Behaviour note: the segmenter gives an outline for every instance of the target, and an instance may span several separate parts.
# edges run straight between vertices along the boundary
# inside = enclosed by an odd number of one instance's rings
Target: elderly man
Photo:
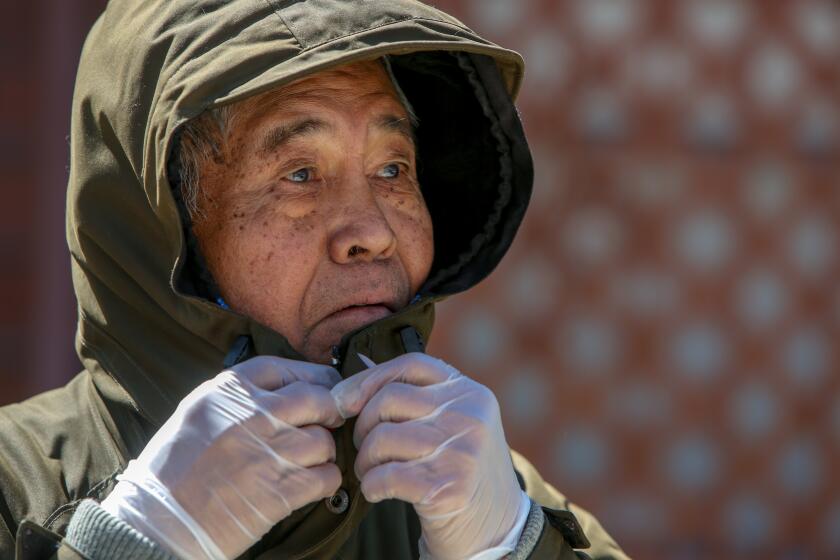
[[[526,208],[532,177],[530,156],[512,100],[523,76],[520,56],[487,42],[446,14],[410,0],[208,1],[111,1],[89,36],[82,56],[74,102],[67,229],[80,312],[77,347],[86,369],[65,387],[0,411],[0,552],[20,558],[473,558],[625,558],[592,516],[571,504],[506,444],[495,396],[466,373],[422,352],[431,330],[434,302],[473,286],[493,270],[510,244]]]

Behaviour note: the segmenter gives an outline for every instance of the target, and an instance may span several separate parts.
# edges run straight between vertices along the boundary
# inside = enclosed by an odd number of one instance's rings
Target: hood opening
[[[493,59],[487,56],[459,52],[433,51],[388,56],[396,82],[419,118],[417,156],[419,181],[434,225],[435,257],[428,279],[419,291],[421,296],[443,296],[468,289],[490,273],[506,251],[521,220],[529,197],[532,176],[530,156],[517,116],[514,128],[500,118],[499,107],[515,110]],[[175,133],[167,166],[167,174],[180,215],[185,243],[186,260],[176,284],[178,291],[217,303],[221,300],[220,292],[207,266],[192,229],[189,213],[181,191],[181,177],[178,154],[181,126]],[[519,162],[512,144],[519,146]]]
[[[519,163],[526,176],[519,179],[528,192],[513,193],[513,154],[510,140],[524,144],[525,140],[520,127],[505,131],[496,106],[500,102],[513,107],[495,63],[490,57],[460,52],[422,52],[392,57],[394,72],[419,118],[420,126],[418,130],[419,180],[434,224],[435,258],[427,281],[420,294],[449,295],[471,287],[491,272],[512,241],[512,231],[504,232],[498,227],[505,216],[520,224],[530,193],[530,158]]]
[[[175,288],[183,294],[198,297],[214,303],[221,301],[221,294],[200,249],[198,241],[193,231],[191,218],[186,202],[183,197],[181,168],[179,156],[181,134],[183,130],[183,125],[174,132],[171,149],[167,159],[167,175],[177,207],[183,234],[185,259],[180,274],[175,280]]]

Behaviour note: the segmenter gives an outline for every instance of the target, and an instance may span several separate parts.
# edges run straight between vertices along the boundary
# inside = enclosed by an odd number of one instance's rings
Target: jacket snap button
[[[335,494],[330,497],[325,499],[326,506],[329,511],[335,514],[339,514],[343,513],[348,509],[349,503],[349,494],[341,487]]]

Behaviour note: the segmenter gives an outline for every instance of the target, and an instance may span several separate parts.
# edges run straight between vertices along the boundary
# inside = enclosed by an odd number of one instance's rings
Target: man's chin
[[[317,323],[310,332],[304,343],[303,354],[312,361],[320,363],[330,363],[332,358],[331,348],[339,343],[342,336],[394,313],[389,308],[383,305],[366,305],[349,307],[329,315]]]

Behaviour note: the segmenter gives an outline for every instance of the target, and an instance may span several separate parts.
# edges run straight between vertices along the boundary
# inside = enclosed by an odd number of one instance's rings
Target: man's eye
[[[303,168],[295,171],[287,175],[285,178],[293,182],[297,182],[299,183],[306,182],[312,179],[312,170],[309,168]]]
[[[377,174],[378,177],[387,178],[395,178],[399,176],[400,172],[400,166],[397,164],[388,164],[381,169]]]

